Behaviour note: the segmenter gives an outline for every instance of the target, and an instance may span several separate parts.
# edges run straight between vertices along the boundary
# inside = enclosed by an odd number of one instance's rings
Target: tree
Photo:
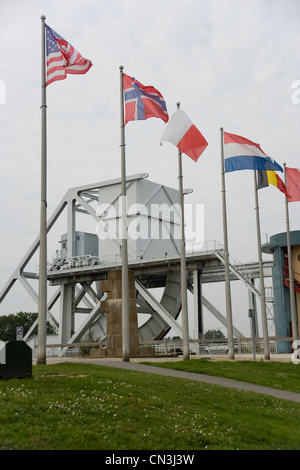
[[[86,334],[84,338],[82,338],[81,342],[86,343],[100,342],[100,337],[95,339],[91,330],[89,330]],[[90,355],[91,346],[83,346],[85,347],[80,347],[79,355],[82,357],[85,357]],[[93,346],[93,348],[96,348],[96,346]]]
[[[0,316],[0,340],[5,341],[16,340],[16,329],[21,326],[23,327],[24,335],[28,332],[38,317],[38,313],[30,312],[17,312],[19,313]],[[50,334],[54,332],[54,331],[50,324],[47,322],[47,333]]]
[[[220,330],[209,330],[204,334],[204,338],[207,339],[220,339],[225,338],[225,337],[222,331]]]

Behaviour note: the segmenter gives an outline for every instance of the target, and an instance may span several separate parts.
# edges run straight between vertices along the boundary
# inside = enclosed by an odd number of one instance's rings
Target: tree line
[[[4,315],[0,316],[0,341],[7,341],[16,340],[16,335],[17,327],[23,327],[23,337],[28,332],[38,318],[38,312],[24,312],[22,311],[15,314]],[[53,328],[47,321],[47,334],[51,334],[55,333]],[[37,334],[37,325],[32,334]]]

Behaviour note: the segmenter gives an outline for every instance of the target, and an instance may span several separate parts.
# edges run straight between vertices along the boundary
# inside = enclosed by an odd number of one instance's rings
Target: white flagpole
[[[40,239],[39,272],[39,286],[38,309],[38,337],[37,360],[37,364],[46,364],[46,334],[47,312],[47,152],[46,119],[46,80],[45,35],[45,18],[44,14],[41,18],[42,47],[41,74],[41,195],[40,218]]]
[[[285,194],[285,203],[286,219],[287,241],[288,254],[289,274],[289,283],[290,301],[291,315],[292,329],[292,333],[293,341],[296,341],[298,337],[297,332],[296,308],[295,304],[294,281],[292,265],[291,247],[290,234],[289,213],[288,206],[288,199]],[[284,182],[287,188],[286,164],[286,163],[283,164],[284,170]]]
[[[263,269],[262,260],[261,239],[260,224],[259,209],[258,198],[257,177],[256,170],[254,170],[254,188],[255,202],[256,220],[257,240],[257,244],[259,264],[260,289],[261,312],[262,320],[262,326],[264,342],[264,357],[266,360],[270,360],[269,342],[268,335],[267,318],[266,311],[265,290]]]
[[[225,284],[226,306],[227,331],[228,343],[228,355],[229,359],[234,359],[233,334],[232,310],[231,295],[230,285],[229,262],[228,239],[227,226],[226,196],[225,181],[224,149],[223,129],[224,128],[220,128],[221,146],[221,172],[222,194],[223,223],[224,247],[224,255],[225,277]]]
[[[122,360],[125,362],[129,362],[130,358],[130,348],[129,325],[129,299],[128,276],[128,260],[127,237],[127,215],[126,192],[126,170],[125,147],[125,134],[124,111],[124,98],[123,75],[123,66],[120,66],[120,104],[121,126],[121,177],[122,211]]]
[[[179,197],[181,212],[181,239],[180,243],[181,251],[181,291],[182,313],[183,356],[183,360],[189,360],[189,335],[188,316],[187,293],[186,265],[185,242],[184,215],[184,208],[183,185],[182,158],[182,152],[178,149],[178,170],[179,192]],[[181,107],[179,101],[177,104],[177,108]]]

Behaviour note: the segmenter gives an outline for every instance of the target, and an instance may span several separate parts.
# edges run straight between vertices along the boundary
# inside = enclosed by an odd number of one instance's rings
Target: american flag
[[[84,58],[74,49],[75,48],[47,25],[45,25],[46,31],[46,40],[47,62],[47,77],[46,86],[57,80],[61,80],[67,78],[67,74],[84,74],[89,70],[92,65],[91,61]]]
[[[144,86],[134,78],[123,73],[124,100],[125,102],[125,125],[128,121],[137,120],[144,120],[153,117],[161,118],[164,122],[168,122],[169,118],[165,101],[160,92],[151,86]]]

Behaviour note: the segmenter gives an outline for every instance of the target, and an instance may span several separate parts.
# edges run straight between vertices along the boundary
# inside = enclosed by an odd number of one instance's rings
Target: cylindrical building
[[[263,246],[263,251],[267,253],[273,253],[274,261],[272,269],[273,292],[274,302],[274,316],[276,332],[276,337],[292,337],[292,321],[291,314],[289,269],[287,239],[287,232],[272,235],[269,243]],[[293,289],[295,297],[296,311],[297,335],[300,336],[300,231],[290,231],[291,254],[293,277]],[[291,352],[291,342],[283,341],[278,341],[277,348],[278,352]]]

